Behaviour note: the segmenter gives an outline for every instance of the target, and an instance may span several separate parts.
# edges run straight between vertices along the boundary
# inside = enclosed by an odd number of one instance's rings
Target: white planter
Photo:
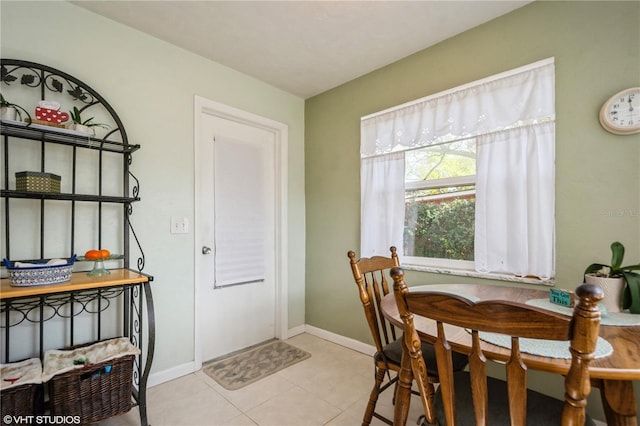
[[[600,286],[605,294],[602,302],[609,312],[621,312],[623,291],[625,286],[624,278],[610,278],[598,277],[593,274],[585,274],[585,282],[589,284],[594,284]]]
[[[89,135],[94,135],[93,129],[91,127],[80,124],[74,123],[67,125],[67,129],[74,130],[80,132],[85,133]]]
[[[1,107],[0,110],[0,118],[3,120],[9,120],[16,121],[17,117],[17,111],[15,107],[11,106],[6,106],[8,107]]]

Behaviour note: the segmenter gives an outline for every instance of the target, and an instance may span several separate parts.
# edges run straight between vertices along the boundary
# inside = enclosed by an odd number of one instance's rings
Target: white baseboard
[[[309,325],[305,325],[304,330],[308,333],[320,338],[368,355],[373,356],[376,351],[375,346],[367,344],[351,338],[340,335]]]
[[[301,334],[305,332],[331,342],[371,356],[375,355],[375,347],[345,336],[339,335],[329,331],[308,325],[301,325],[288,330],[288,338]],[[195,362],[189,362],[168,369],[150,374],[147,384],[148,388],[170,381],[195,372]]]
[[[287,338],[290,338],[300,334],[303,334],[305,331],[305,326],[304,324],[290,329],[289,329],[287,334]]]
[[[195,372],[195,362],[190,362],[180,365],[158,372],[150,374],[148,379],[147,386],[148,388],[170,381]]]

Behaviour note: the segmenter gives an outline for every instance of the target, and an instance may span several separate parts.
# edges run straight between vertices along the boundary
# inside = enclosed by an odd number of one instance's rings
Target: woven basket
[[[15,173],[16,181],[16,191],[36,192],[55,193],[60,193],[61,176],[50,173],[27,171]]]
[[[70,280],[76,256],[75,253],[69,260],[67,264],[62,265],[50,266],[17,267],[5,258],[3,261],[7,269],[10,285],[20,287],[34,286],[54,284],[68,281]]]
[[[25,416],[43,414],[43,388],[42,384],[26,384],[1,391],[0,417],[3,418],[6,416]]]
[[[88,365],[84,368],[72,370],[55,376],[48,382],[51,415],[80,416],[80,424],[86,424],[95,423],[110,417],[126,413],[131,409],[133,364],[135,355],[126,355],[122,357],[95,364]]]
[[[5,416],[24,416],[42,414],[44,405],[43,400],[42,369],[40,360],[37,358],[31,358],[26,360],[0,365],[0,394],[1,398],[0,411],[0,418],[5,419]]]

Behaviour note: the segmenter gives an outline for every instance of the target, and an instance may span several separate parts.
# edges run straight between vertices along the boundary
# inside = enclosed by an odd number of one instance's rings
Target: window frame
[[[459,271],[471,272],[474,271],[475,265],[474,261],[453,259],[403,255],[403,264],[409,265],[413,268],[422,268],[439,272],[445,271],[448,273],[455,274]],[[406,193],[410,191],[433,189],[438,189],[452,187],[473,186],[473,193],[475,197],[476,173],[469,175],[441,178],[409,181],[405,180],[405,203],[407,199]],[[451,140],[437,145],[456,143],[459,140]],[[435,146],[435,145],[418,148],[421,149],[428,149]]]
[[[428,189],[437,189],[456,186],[469,186],[473,185],[475,188],[476,180],[476,174],[472,175],[462,176],[416,181],[405,181],[405,191]],[[424,184],[427,182],[431,182],[431,184]]]

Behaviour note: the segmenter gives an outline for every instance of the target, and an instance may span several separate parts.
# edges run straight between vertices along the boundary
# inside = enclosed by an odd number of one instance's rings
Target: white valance
[[[447,141],[479,135],[532,123],[542,120],[555,119],[554,98],[548,95],[554,92],[554,58],[550,58],[429,96],[361,118],[361,155],[364,157],[424,146]]]

